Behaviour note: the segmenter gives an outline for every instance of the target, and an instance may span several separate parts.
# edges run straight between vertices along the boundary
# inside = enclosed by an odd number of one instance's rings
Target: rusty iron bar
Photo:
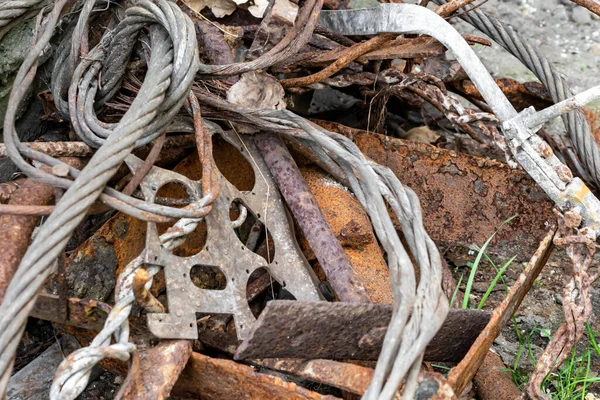
[[[373,369],[353,364],[332,360],[318,359],[314,360],[270,358],[261,360],[253,360],[252,363],[273,370],[282,372],[296,376],[315,382],[335,387],[345,391],[360,395],[364,394],[368,387],[372,379],[374,373]]]
[[[597,1],[593,0],[570,0],[575,3],[577,3],[576,4],[586,8],[590,11],[599,16],[600,16],[600,5]]]
[[[379,355],[385,334],[392,315],[392,304],[363,304],[289,301],[274,300],[269,302],[259,317],[248,338],[239,347],[233,359],[291,358],[348,360],[346,359],[376,360]],[[443,325],[425,350],[425,361],[440,361],[457,362],[461,360],[490,319],[490,312],[476,310],[454,310],[450,311]]]
[[[128,375],[115,399],[135,399],[160,400],[169,398],[170,393],[192,354],[192,348],[191,341],[183,340],[164,340],[154,347],[134,353]]]
[[[448,380],[456,393],[461,393],[472,379],[486,357],[494,341],[506,324],[517,310],[525,296],[529,291],[541,271],[545,265],[553,249],[553,239],[557,228],[553,228],[541,242],[537,250],[523,272],[499,307],[492,312],[492,316],[488,324],[475,341],[462,361],[449,372]]]
[[[76,298],[61,299],[60,296],[46,293],[40,293],[37,298],[34,306],[30,315],[36,318],[76,327],[98,331],[103,327],[111,308],[108,304],[93,300],[84,300]],[[66,309],[64,308],[66,300]]]
[[[7,288],[18,267],[21,260],[29,245],[32,233],[38,222],[39,218],[31,216],[4,215],[0,217],[0,242],[3,246],[3,250],[0,255],[0,304]],[[54,197],[54,190],[52,186],[47,185],[33,181],[28,179],[11,197],[8,206],[15,205],[21,205],[38,206],[48,204]]]
[[[496,400],[517,399],[522,393],[515,384],[500,357],[495,353],[489,350],[483,362],[479,368],[473,379],[474,386],[477,394],[481,400]]]
[[[315,382],[338,388],[345,392],[361,396],[365,393],[373,377],[374,369],[354,364],[330,360],[268,359],[254,360],[253,363],[265,368],[282,372]],[[446,380],[439,374],[423,371],[419,375],[420,388],[416,391],[427,393],[427,398],[440,400],[453,398],[453,394]],[[439,387],[435,393],[430,387],[430,385]]]
[[[315,199],[283,141],[277,135],[264,133],[255,136],[255,142],[261,153],[295,219],[298,223],[316,256],[334,290],[341,301],[346,302],[353,302],[370,303],[370,297],[351,265],[343,249],[333,233]]]
[[[459,9],[464,7],[474,2],[476,0],[454,0],[439,6],[434,9],[437,14],[443,17],[447,17],[449,16]]]
[[[0,255],[0,303],[1,305],[6,290],[20,263],[29,245],[32,233],[38,222],[38,218],[30,216],[4,215],[0,217],[0,243],[2,243],[4,249]],[[55,194],[54,187],[27,179],[11,196],[11,198],[6,206],[33,206],[35,207],[44,206],[51,202]],[[69,158],[61,160],[73,166],[80,166],[82,162],[78,158]],[[45,166],[43,169],[48,170]]]
[[[193,352],[187,364],[175,386],[172,393],[173,397],[194,398],[200,397],[204,400],[239,399],[261,400],[266,399],[297,400],[337,400],[336,396],[323,395],[309,390],[275,376],[256,372],[252,367],[229,360],[212,358],[205,355]]]
[[[364,42],[356,44],[348,48],[339,54],[339,58],[334,62],[322,70],[314,74],[304,77],[284,79],[280,83],[285,88],[304,86],[306,86],[320,82],[336,73],[356,59],[366,53],[380,47],[384,44],[389,42],[395,38],[395,36],[390,34],[381,34]]]

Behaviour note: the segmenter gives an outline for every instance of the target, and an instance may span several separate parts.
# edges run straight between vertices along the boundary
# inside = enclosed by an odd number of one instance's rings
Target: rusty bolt
[[[541,142],[538,146],[538,151],[545,159],[549,159],[553,154],[553,151],[551,147],[545,142]]]
[[[575,228],[579,227],[582,221],[582,217],[581,216],[577,210],[569,210],[564,213],[564,217],[565,225],[570,228]]]
[[[65,164],[58,164],[52,167],[52,174],[58,177],[65,177],[69,175],[69,167]]]
[[[571,171],[568,167],[564,165],[561,165],[556,168],[556,172],[558,176],[563,182],[568,183],[573,179],[573,175]]]

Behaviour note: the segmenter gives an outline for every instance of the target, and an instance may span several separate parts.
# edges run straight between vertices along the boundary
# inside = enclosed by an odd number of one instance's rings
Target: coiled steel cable
[[[9,24],[14,20],[22,16],[43,3],[46,0],[2,0],[0,3],[0,27],[3,27]]]
[[[201,103],[239,116],[236,120],[244,121],[264,130],[267,125],[269,130],[300,140],[320,158],[324,168],[338,180],[348,186],[367,212],[377,236],[388,257],[388,264],[394,300],[394,312],[386,334],[372,383],[364,399],[391,400],[395,395],[402,380],[406,378],[405,394],[409,399],[416,388],[417,377],[425,347],[440,328],[448,311],[448,301],[441,288],[441,258],[436,246],[425,231],[418,197],[412,190],[402,185],[392,171],[367,159],[353,142],[341,135],[333,133],[315,125],[287,110],[258,110],[235,105],[208,93],[197,90],[195,92]],[[414,266],[392,223],[383,199],[388,203],[401,224],[409,250],[418,265]],[[415,270],[418,266],[420,277],[416,284]]]
[[[199,61],[194,28],[191,20],[173,3],[163,0],[138,0],[128,10],[130,18],[125,18],[121,23],[127,24],[138,23],[139,29],[149,25],[150,40],[152,45],[148,72],[138,95],[111,135],[73,182],[56,206],[55,211],[41,228],[24,257],[15,276],[7,290],[0,312],[1,317],[0,332],[0,396],[4,393],[11,370],[15,352],[24,328],[27,317],[34,303],[35,296],[50,273],[52,264],[64,248],[72,232],[85,216],[87,210],[103,191],[106,184],[134,147],[135,143],[148,131],[160,113],[173,117],[185,100],[199,65]],[[16,82],[26,85],[16,84],[11,92],[12,107],[6,112],[5,131],[13,132],[16,110],[23,91],[27,90],[35,73],[35,67],[39,53],[31,52],[19,70]],[[49,18],[49,22],[33,50],[43,49],[49,41],[66,0],[58,0]],[[12,138],[6,140],[7,150],[13,160],[20,166],[30,167],[20,155]]]
[[[554,102],[559,102],[572,96],[572,92],[564,76],[542,55],[529,43],[518,35],[514,28],[479,9],[470,9],[467,13],[460,14],[461,18],[488,36],[522,62],[526,67],[532,71],[547,89]],[[582,110],[576,110],[562,116],[565,125],[571,142],[588,176],[581,176],[595,186],[600,188],[600,150],[593,136],[588,122]],[[445,4],[451,0],[432,0],[438,4]]]

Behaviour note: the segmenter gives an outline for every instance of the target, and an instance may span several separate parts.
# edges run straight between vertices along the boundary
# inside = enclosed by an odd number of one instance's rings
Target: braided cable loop
[[[565,77],[542,55],[527,41],[521,38],[513,27],[478,9],[474,9],[460,15],[461,18],[488,36],[522,62],[527,68],[531,70],[547,89],[555,103],[562,101],[573,95]],[[563,121],[566,127],[571,142],[588,176],[581,176],[596,187],[600,187],[600,150],[593,136],[585,114],[580,110],[576,110],[562,116]],[[447,4],[451,0],[433,0],[438,4]]]
[[[25,14],[29,11],[36,8],[38,6],[46,0],[4,0],[0,2],[0,27],[3,27],[9,24],[15,19]]]
[[[174,3],[163,0],[139,0],[133,2],[131,14],[144,16],[144,24],[148,26],[151,48],[147,75],[137,96],[128,110],[110,135],[70,186],[56,206],[55,211],[41,228],[25,255],[6,293],[3,303],[0,307],[0,394],[5,393],[5,383],[10,375],[15,352],[24,328],[27,317],[35,301],[35,296],[51,272],[54,261],[63,250],[72,232],[85,216],[87,211],[100,195],[109,180],[133,149],[137,141],[145,135],[152,136],[161,133],[149,131],[170,122],[184,102],[199,65],[197,46],[192,22]],[[26,75],[34,62],[28,65],[24,64],[18,74]],[[27,88],[13,88],[11,96]],[[5,126],[12,126],[14,131],[14,119],[5,122]],[[133,21],[126,17],[121,23],[129,24]],[[65,1],[58,1],[57,6],[64,6]],[[53,10],[52,17],[58,18],[58,13]],[[49,38],[52,33],[44,32]]]

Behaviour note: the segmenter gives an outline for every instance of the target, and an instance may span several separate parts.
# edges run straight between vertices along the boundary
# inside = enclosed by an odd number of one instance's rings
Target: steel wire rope
[[[14,20],[18,18],[32,10],[41,5],[45,0],[2,0],[0,3],[0,27],[3,27],[9,24]]]
[[[526,40],[520,37],[514,28],[479,9],[472,9],[462,14],[461,18],[485,34],[522,62],[525,66],[533,72],[546,88],[555,103],[566,99],[572,96],[572,92],[564,76],[541,54]],[[588,122],[582,110],[576,110],[561,116],[567,129],[568,136],[584,169],[579,168],[578,161],[570,157],[571,164],[585,180],[591,183],[596,187],[600,187],[600,150],[593,136]],[[432,0],[436,3],[441,5],[449,2],[451,0]]]
[[[85,215],[86,211],[99,196],[107,182],[134,147],[136,141],[144,134],[145,130],[161,110],[161,104],[165,103],[179,110],[185,99],[185,91],[180,98],[174,98],[184,90],[189,90],[199,63],[195,35],[186,35],[194,41],[191,46],[181,42],[188,32],[194,32],[193,23],[185,16],[183,25],[170,24],[173,20],[172,16],[182,12],[175,4],[162,0],[157,0],[158,6],[150,5],[145,11],[146,15],[161,12],[169,16],[157,16],[149,27],[152,48],[148,72],[138,95],[110,137],[91,159],[59,201],[54,212],[40,229],[37,236],[25,255],[0,307],[2,322],[0,326],[0,395],[4,394],[18,343],[28,314],[31,309],[37,292],[51,271],[52,264],[65,245],[72,232]],[[11,103],[5,119],[5,132],[14,130],[16,108],[21,99],[20,94],[29,87],[35,73],[37,57],[49,41],[66,1],[58,0],[43,33],[19,70],[16,82],[22,82],[26,85],[15,85],[11,92]],[[18,153],[14,140],[7,138],[7,150],[17,164],[29,166]],[[141,0],[134,3],[134,12],[140,10],[139,3],[148,6],[148,1]]]
[[[206,214],[207,210],[201,202],[181,208],[177,208],[150,203],[124,194],[111,188],[107,187],[104,193],[100,195],[100,200],[114,208],[142,220],[158,222],[167,222],[175,218],[193,218],[201,217]],[[75,178],[79,175],[80,171],[60,161],[40,152],[29,149],[21,144],[14,129],[5,130],[5,135],[12,135],[11,138],[19,152],[13,150],[11,158],[28,176],[44,183],[67,189],[72,184],[71,180],[60,178],[32,167],[22,159],[21,154],[26,157],[52,166],[63,164],[69,168],[70,175]],[[112,32],[107,32],[98,46],[92,50],[79,66],[82,71],[86,71],[86,67],[92,68],[97,74],[100,69],[103,52],[114,42],[115,38]],[[85,0],[77,25],[74,30],[84,35],[87,31],[88,19],[96,0]],[[165,121],[178,111],[174,106],[168,112],[160,113],[154,121],[160,121],[160,126],[152,125],[147,129],[157,129],[158,133],[166,123]],[[182,13],[171,16],[169,21],[163,18],[163,23],[169,23],[173,26],[185,25]],[[139,9],[132,9],[126,17],[139,21],[138,14],[142,14],[143,18],[148,19],[147,13]],[[74,40],[70,46],[63,46],[71,49],[71,54],[78,54],[81,49],[82,40]],[[194,42],[193,32],[188,31],[186,43],[188,43],[188,51],[193,51],[189,44]],[[168,96],[171,98],[184,95],[179,84],[175,81],[174,86],[180,87],[177,96]],[[78,85],[74,81],[71,87],[73,91],[72,97],[75,97]],[[57,98],[61,98],[60,93],[61,84],[54,87],[58,94]],[[113,46],[113,50],[123,54],[121,46]],[[168,109],[170,104],[164,103],[162,109]],[[89,74],[89,82],[94,78],[95,74]],[[133,24],[125,22],[122,26],[129,27]],[[151,2],[139,2],[147,7]],[[181,76],[191,76],[184,70]],[[137,30],[141,29],[140,25],[133,25]],[[62,102],[58,102],[57,107],[61,107]],[[6,151],[10,151],[10,143]],[[88,102],[92,100],[88,95]]]
[[[144,259],[144,252],[129,263],[118,279],[115,292],[115,305],[112,309],[102,330],[88,346],[77,350],[66,357],[61,363],[57,369],[50,393],[50,399],[74,399],[86,388],[93,366],[105,358],[113,358],[121,360],[127,360],[130,353],[135,350],[135,346],[129,342],[129,327],[128,318],[135,299],[132,282],[135,275],[142,266]],[[199,158],[202,165],[202,177],[201,181],[203,197],[213,201],[218,197],[220,189],[217,180],[213,177],[215,165],[212,153],[212,131],[206,130],[206,123],[202,121],[199,102],[190,91],[189,100],[191,113],[194,119],[194,126]],[[181,219],[159,237],[160,245],[167,250],[172,250],[181,244],[190,233],[194,231],[203,218]],[[154,265],[146,265],[146,269],[150,278],[145,287],[149,290],[152,284],[152,278],[162,267]],[[232,221],[233,226],[241,220],[245,219],[247,212],[246,208],[242,206],[240,218],[236,221]],[[111,339],[114,335],[116,344],[111,345]],[[215,127],[217,131],[221,128]]]
[[[241,115],[262,129],[266,126],[276,127],[275,131],[304,141],[323,162],[333,176],[350,187],[369,215],[378,238],[387,254],[394,299],[393,316],[387,331],[371,385],[363,398],[368,399],[388,400],[393,398],[403,379],[407,380],[404,395],[409,399],[416,389],[416,381],[425,348],[443,323],[449,307],[441,286],[441,257],[435,244],[425,231],[418,197],[412,190],[402,185],[392,171],[367,159],[353,142],[341,135],[327,131],[286,110],[258,110],[237,106],[210,94],[199,94],[200,102]],[[413,264],[399,238],[385,206],[385,199],[400,222],[409,248],[417,263],[421,278],[417,286]]]

